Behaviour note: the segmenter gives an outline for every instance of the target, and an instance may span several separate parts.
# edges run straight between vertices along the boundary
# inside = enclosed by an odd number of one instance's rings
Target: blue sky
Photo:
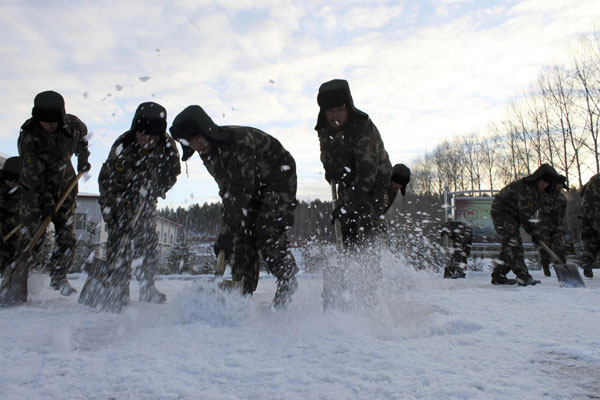
[[[200,104],[219,125],[250,125],[276,136],[298,161],[299,199],[328,198],[330,193],[323,176],[314,124],[318,111],[316,96],[320,83],[337,77],[349,80],[356,106],[369,114],[381,132],[392,163],[403,162],[410,166],[412,159],[434,148],[443,139],[480,129],[503,116],[510,99],[526,90],[545,64],[567,61],[568,46],[575,38],[598,25],[600,14],[600,2],[593,0],[562,0],[487,1],[453,0],[427,1],[290,1],[286,0],[178,1],[5,1],[0,2],[0,90],[0,152],[14,156],[19,127],[30,115],[34,96],[42,90],[56,90],[65,96],[67,111],[80,117],[92,133],[90,141],[92,169],[89,179],[80,185],[80,191],[97,193],[97,175],[114,140],[129,128],[134,111],[140,102],[155,101],[167,107],[169,123],[186,105]],[[176,206],[217,200],[217,187],[197,156],[188,161],[189,176],[183,174],[161,205]]]

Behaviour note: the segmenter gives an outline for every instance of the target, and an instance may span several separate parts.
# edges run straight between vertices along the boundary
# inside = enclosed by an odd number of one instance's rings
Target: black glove
[[[220,251],[224,251],[226,257],[233,253],[233,239],[234,238],[229,235],[224,234],[220,234],[214,246],[214,251],[217,258]]]
[[[533,233],[532,235],[531,233],[531,237],[533,244],[534,244],[538,246],[540,245],[540,237],[537,233]]]
[[[79,159],[78,161],[77,172],[79,173],[84,172],[84,173],[89,171],[91,169],[91,165],[87,160],[83,160]]]
[[[334,224],[335,220],[339,220],[342,225],[347,225],[350,220],[356,219],[357,215],[356,211],[350,205],[346,204],[340,204],[335,207],[331,215],[331,223]]]

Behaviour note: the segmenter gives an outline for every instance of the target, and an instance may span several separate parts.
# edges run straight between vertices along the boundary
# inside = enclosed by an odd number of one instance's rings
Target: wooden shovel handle
[[[31,251],[45,231],[51,221],[51,216],[47,216],[24,251],[27,253]],[[55,212],[57,212],[66,200],[74,188],[77,184],[80,178],[83,176],[84,172],[83,171],[78,173],[78,174],[73,180],[63,194],[55,206]]]

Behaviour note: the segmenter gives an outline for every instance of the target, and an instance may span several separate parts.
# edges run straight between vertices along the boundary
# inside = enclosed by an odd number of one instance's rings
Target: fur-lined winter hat
[[[410,181],[411,171],[406,165],[402,164],[395,164],[392,170],[391,180],[396,183],[404,186],[400,190],[402,195],[405,196],[406,187]]]
[[[52,91],[45,91],[38,94],[34,99],[34,106],[32,110],[32,116],[37,120],[43,122],[58,122],[62,126],[66,126],[66,114],[64,98],[59,93]]]
[[[15,157],[11,157],[6,160],[0,173],[2,179],[16,182],[20,176],[21,166],[21,161],[20,157],[16,156]]]
[[[167,122],[167,111],[162,105],[152,102],[146,102],[140,104],[137,109],[133,118],[130,130],[133,133],[140,132],[147,135],[158,136],[164,136],[166,132]]]
[[[551,184],[559,182],[559,175],[556,171],[551,165],[547,164],[542,164],[534,173],[522,179],[526,182],[535,182],[541,179]]]
[[[348,108],[349,118],[354,118],[360,120],[364,120],[368,119],[368,115],[355,107],[351,94],[348,82],[342,79],[336,79],[323,83],[319,88],[319,92],[317,96],[317,102],[320,108],[318,120],[314,130],[318,130],[325,126],[326,122],[324,111],[330,108],[337,107],[345,105]]]
[[[201,134],[208,142],[219,143],[228,142],[231,138],[231,134],[225,130],[220,129],[199,105],[190,105],[176,116],[170,129],[170,132],[173,138],[181,143],[183,150],[182,161],[185,161],[194,154],[194,150],[189,145],[189,141]]]

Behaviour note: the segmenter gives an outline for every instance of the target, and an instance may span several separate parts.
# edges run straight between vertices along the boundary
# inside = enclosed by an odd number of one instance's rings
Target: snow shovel
[[[45,232],[52,219],[52,215],[48,215],[44,220],[27,246],[18,257],[16,263],[15,268],[7,268],[4,273],[3,279],[0,288],[0,306],[11,306],[25,303],[27,299],[27,280],[29,268],[27,258],[41,237]],[[63,204],[71,193],[84,173],[82,170],[72,181],[56,204],[54,210],[55,213],[59,211]]]
[[[334,222],[335,233],[336,239],[336,245],[339,251],[344,249],[344,248],[341,223],[338,218]],[[335,180],[331,181],[332,202],[334,209],[338,204],[337,186]]]
[[[95,259],[79,298],[77,302],[95,308],[101,302],[101,309],[107,311],[120,312],[122,306],[129,302],[129,293],[128,286],[124,288],[115,287],[114,283],[124,283],[127,279],[129,271],[124,268],[112,268],[108,259]],[[127,230],[120,240],[114,260],[124,257],[124,249],[129,243],[130,238],[144,207],[140,206],[137,211]]]
[[[340,302],[341,295],[345,287],[344,278],[344,272],[340,265],[340,260],[335,260],[335,265],[326,265],[323,269],[323,290],[322,294],[323,302],[323,307],[325,310],[337,307]],[[344,250],[344,246],[341,222],[337,219],[334,219],[334,224],[336,247],[340,253]],[[337,185],[335,180],[331,180],[331,184],[332,204],[334,208],[338,205]]]
[[[567,264],[563,263],[561,259],[542,241],[539,242],[540,247],[546,251],[554,260],[553,266],[561,287],[570,288],[585,287],[585,284],[576,266],[572,264]]]
[[[225,263],[225,252],[222,250],[220,250],[217,258],[217,262],[215,276],[215,280],[220,279],[222,280],[218,284],[219,288],[230,292],[236,290],[243,294],[243,287],[244,289],[243,281],[235,281],[231,279],[222,279],[226,268]]]

